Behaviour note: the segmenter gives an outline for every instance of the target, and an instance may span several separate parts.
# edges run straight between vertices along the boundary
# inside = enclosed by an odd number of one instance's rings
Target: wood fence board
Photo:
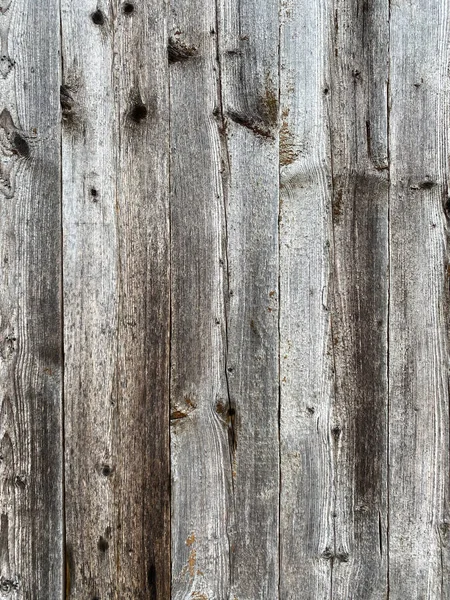
[[[383,0],[368,3],[351,0],[337,0],[333,3],[332,20],[329,24],[333,39],[330,96],[331,158],[333,191],[332,213],[333,229],[333,282],[331,308],[333,355],[335,367],[335,394],[330,425],[333,467],[335,537],[332,563],[332,597],[336,599],[359,598],[384,599],[388,593],[387,550],[387,448],[388,264],[388,105],[389,3]]]
[[[282,15],[280,105],[281,116],[280,149],[280,378],[281,385],[280,430],[281,456],[280,555],[280,599],[311,599],[331,597],[331,572],[330,549],[334,547],[332,470],[331,466],[330,413],[333,396],[333,364],[331,348],[330,276],[331,272],[331,170],[328,113],[330,87],[329,72],[330,37],[328,30],[330,6],[328,2],[318,2],[312,8],[308,2],[284,2]]]
[[[59,83],[60,77],[59,4],[52,0],[47,3],[45,16],[34,2],[26,0],[2,3],[0,15],[1,56],[0,61],[0,308],[0,594],[2,598],[23,599],[39,598],[60,599],[63,592],[62,350],[61,337],[60,139]]]
[[[189,598],[228,598],[230,591],[230,546],[228,532],[232,508],[230,504],[231,474],[228,426],[228,397],[225,367],[226,345],[224,284],[226,275],[224,268],[225,224],[221,175],[221,159],[220,124],[215,113],[219,102],[215,4],[207,0],[188,2],[172,0],[169,28],[170,112],[171,293],[172,297],[171,362],[172,567],[172,598],[178,600]]]
[[[389,423],[390,467],[389,494],[390,516],[389,539],[390,574],[390,598],[448,598],[449,467],[448,338],[448,223],[448,89],[449,4],[445,1],[428,0],[420,3],[414,1],[402,7],[391,5],[390,30],[390,151],[391,164],[390,207],[390,352],[389,356],[390,390]]]
[[[230,536],[231,550],[231,597],[241,600],[278,598],[279,572],[279,443],[278,430],[279,408],[278,238],[279,188],[278,141],[279,106],[279,40],[278,3],[273,0],[249,0],[244,3],[233,1],[219,3],[218,28],[218,46],[220,85],[220,117],[222,121],[222,174],[226,218],[227,316],[227,378],[229,398],[231,435],[232,487],[231,507],[234,511],[234,521]]]
[[[114,3],[101,5],[94,11],[88,2],[74,4],[67,2],[63,6],[64,72],[63,100],[64,110],[63,162],[65,333],[66,371],[66,446],[67,597],[130,598],[166,598],[170,596],[168,343],[169,333],[168,114],[166,11],[164,3],[135,2],[133,12],[126,12]]]

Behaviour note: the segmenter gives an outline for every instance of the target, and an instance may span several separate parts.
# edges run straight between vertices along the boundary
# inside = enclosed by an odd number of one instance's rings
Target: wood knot
[[[130,110],[128,114],[130,119],[136,123],[139,123],[146,119],[148,115],[148,110],[144,103],[140,102],[134,104]]]
[[[109,547],[109,544],[107,540],[102,536],[100,536],[97,546],[99,551],[102,553],[106,553]]]
[[[169,37],[168,46],[168,59],[169,63],[174,63],[188,60],[196,56],[198,51],[196,47],[192,46],[187,46],[183,44],[179,41]]]

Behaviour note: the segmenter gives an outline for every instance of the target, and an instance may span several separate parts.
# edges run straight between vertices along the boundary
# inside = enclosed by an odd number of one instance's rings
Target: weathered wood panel
[[[0,1],[0,598],[152,600],[450,599],[448,331],[449,325],[448,178],[449,0],[372,0],[242,0],[68,1],[31,2],[27,0]]]
[[[59,91],[60,69],[59,2],[51,0],[46,4],[45,15],[32,0],[13,0],[0,3],[0,324],[0,598],[17,599],[45,598],[60,599],[63,593],[62,396],[60,186],[60,122]]]
[[[234,519],[229,535],[231,547],[230,597],[242,600],[278,598],[279,572],[279,440],[278,436],[279,402],[278,259],[279,168],[278,159],[279,83],[278,79],[279,47],[278,2],[273,0],[230,0],[219,3],[218,40],[220,91],[219,117],[222,127],[222,170],[226,219],[227,317],[227,357],[226,361],[231,435],[230,451],[233,481],[231,505],[234,510]]]
[[[335,368],[335,395],[329,432],[332,449],[334,497],[334,546],[331,550],[332,572],[332,597],[336,599],[359,598],[383,600],[388,593],[387,552],[387,412],[388,244],[388,121],[387,117],[389,4],[386,0],[363,2],[356,0],[335,0],[329,26],[332,33],[330,105],[332,184],[333,257],[332,320],[333,353]]]
[[[224,199],[221,175],[221,145],[219,129],[222,125],[217,115],[220,99],[217,56],[217,32],[215,4],[208,0],[182,1],[172,0],[168,55],[170,66],[170,144],[171,274],[172,312],[171,356],[172,576],[172,598],[179,600],[190,598],[228,598],[230,591],[230,546],[228,531],[232,510],[230,502],[231,472],[228,425],[229,407],[226,371],[226,334],[225,299],[226,261]]]
[[[390,378],[389,437],[390,445],[389,518],[390,597],[418,599],[449,598],[449,467],[448,338],[448,244],[447,239],[449,211],[448,197],[449,39],[449,3],[445,0],[428,0],[421,2],[414,0],[406,5],[392,3],[390,21],[390,142],[391,174],[390,197]]]
[[[330,276],[331,270],[331,169],[328,119],[330,84],[329,78],[331,41],[329,33],[330,3],[326,1],[316,3],[288,1],[282,4],[281,70],[280,95],[281,106],[280,161],[280,367],[281,392],[280,421],[281,465],[280,542],[280,597],[287,600],[331,598],[331,554],[334,548],[332,469],[330,465],[331,450],[330,413],[333,394],[333,364],[331,348]]]
[[[65,340],[66,440],[67,598],[166,598],[170,597],[168,341],[169,337],[168,112],[168,85],[164,3],[136,2],[132,4],[103,3],[93,10],[91,2],[63,2],[64,84],[61,92],[64,111],[63,162]]]

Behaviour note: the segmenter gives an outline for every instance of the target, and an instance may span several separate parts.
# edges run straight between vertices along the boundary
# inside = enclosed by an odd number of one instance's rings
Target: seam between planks
[[[281,167],[280,152],[281,104],[281,52],[282,34],[281,36],[282,22],[281,13],[282,7],[281,0],[279,0],[278,7],[278,117],[278,130],[277,134],[278,138],[278,221],[277,225],[278,241],[278,255],[277,259],[278,265],[278,288],[277,292],[278,298],[278,395],[278,413],[277,417],[278,429],[278,464],[279,468],[278,479],[278,583],[277,587],[278,591],[278,599],[281,600],[281,579],[282,567],[281,544],[281,511],[282,489],[281,441],[281,398],[282,394],[281,385],[281,196],[280,192],[281,188]]]
[[[169,0],[165,0],[165,44],[167,49],[166,56],[167,91],[168,124],[167,139],[168,145],[167,149],[168,153],[167,158],[167,183],[168,187],[167,194],[168,243],[169,243],[168,256],[169,282],[168,281],[169,307],[168,344],[168,372],[167,376],[168,390],[167,415],[166,413],[168,432],[168,455],[169,521],[168,525],[169,529],[168,535],[169,543],[169,589],[170,597],[168,600],[172,599],[172,580],[173,568],[172,545],[172,432],[170,424],[171,404],[172,360],[172,325],[173,319],[172,284],[172,228],[171,205],[171,75],[168,50],[169,46],[168,39],[168,27],[170,7]]]
[[[65,448],[66,437],[65,432],[65,351],[64,303],[64,212],[63,199],[64,195],[63,176],[63,135],[61,102],[59,103],[60,119],[61,123],[59,141],[60,146],[59,150],[60,156],[60,266],[60,303],[61,325],[61,424],[62,474],[62,557],[63,561],[62,570],[62,583],[61,598],[68,600],[69,596],[69,592],[68,585],[70,581],[68,574],[68,558],[66,554],[66,464],[65,459],[66,455]],[[59,30],[60,52],[60,79],[59,84],[61,89],[64,73],[63,35],[62,14],[62,5],[60,0],[58,4],[59,10]]]
[[[390,598],[390,543],[389,539],[390,527],[390,397],[390,327],[391,305],[391,194],[391,166],[390,143],[390,120],[391,98],[391,54],[390,50],[391,34],[391,0],[388,0],[388,44],[387,89],[386,97],[387,107],[387,136],[388,186],[387,199],[388,203],[387,212],[387,254],[388,267],[387,280],[387,303],[386,346],[386,382],[387,390],[386,423],[386,451],[387,455],[386,474],[386,565],[387,600]]]

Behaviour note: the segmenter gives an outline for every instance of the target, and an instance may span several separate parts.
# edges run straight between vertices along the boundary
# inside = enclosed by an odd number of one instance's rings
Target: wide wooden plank
[[[220,103],[218,78],[215,3],[209,0],[171,1],[168,56],[170,64],[170,152],[171,262],[172,322],[171,345],[171,458],[172,480],[172,598],[179,600],[190,598],[228,598],[230,591],[230,558],[229,525],[232,521],[232,506],[230,502],[232,437],[229,433],[230,414],[226,372],[226,323],[225,310],[226,252],[224,197],[221,175],[220,121],[217,114]]]
[[[227,286],[227,353],[226,362],[231,432],[232,498],[234,521],[230,531],[231,555],[231,598],[275,600],[278,596],[279,570],[279,348],[278,253],[279,171],[278,161],[279,89],[279,35],[278,2],[274,0],[228,0],[219,3],[218,26],[218,44],[220,87],[221,93],[218,118],[222,127],[222,176],[225,194]]]
[[[333,396],[333,371],[330,300],[331,250],[331,169],[328,112],[330,88],[329,74],[331,41],[329,35],[330,3],[325,0],[312,5],[307,1],[283,3],[282,19],[280,100],[281,104],[280,161],[280,372],[281,383],[280,432],[281,449],[280,560],[280,598],[313,600],[331,597],[331,572],[333,563],[334,535],[332,512],[334,499],[331,465],[330,413]]]
[[[63,2],[64,79],[62,91],[64,114],[63,158],[65,346],[66,366],[66,452],[67,598],[159,599],[170,597],[169,462],[169,431],[168,354],[170,306],[169,295],[168,146],[168,83],[165,3],[138,1],[124,5],[103,2],[95,9],[88,0],[79,3]]]
[[[329,553],[332,564],[332,596],[335,600],[352,598],[385,599],[388,592],[387,555],[387,437],[388,255],[388,37],[389,3],[385,0],[362,2],[355,0],[334,0],[329,27],[332,40],[330,84],[330,114],[333,199],[332,210],[333,278],[331,308],[333,353],[335,368],[335,395],[328,433],[331,442],[334,497],[334,544]]]
[[[45,13],[33,0],[15,0],[0,2],[0,36],[1,42],[0,79],[0,597],[9,599],[62,598],[63,591],[62,398],[62,376],[60,192],[60,119],[59,96],[60,66],[59,1],[47,1]]]
[[[390,463],[389,516],[390,595],[392,599],[410,598],[414,600],[449,598],[449,507],[448,294],[448,220],[450,216],[448,196],[449,40],[449,4],[447,0],[413,0],[405,5],[391,4],[390,33],[390,142],[391,171],[390,202],[390,352],[389,356],[390,414],[389,449]]]

